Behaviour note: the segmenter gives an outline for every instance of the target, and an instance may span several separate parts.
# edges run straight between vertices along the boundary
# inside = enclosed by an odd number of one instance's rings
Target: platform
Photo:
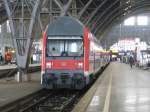
[[[3,65],[0,65],[0,72],[2,70],[13,69],[17,68],[17,65],[13,64],[7,64]],[[29,67],[41,66],[40,65],[40,64],[30,64]]]
[[[0,68],[0,78],[7,77],[9,77],[17,73],[17,66],[14,64],[8,64],[6,65],[1,65]],[[41,69],[40,64],[30,64],[27,72],[29,73],[33,72],[40,71],[40,67]]]
[[[131,69],[129,65],[120,63],[118,62],[113,62],[108,66],[100,77],[76,106],[73,111],[74,112],[150,112],[150,71],[148,70],[142,70],[138,68],[134,67]]]
[[[4,79],[0,79],[0,107],[11,102],[23,97],[28,95],[41,89],[42,88],[40,82],[40,72],[35,72],[37,73],[32,73],[31,76],[31,81],[29,82],[18,83],[14,80],[10,78],[8,79],[10,80],[3,78]]]

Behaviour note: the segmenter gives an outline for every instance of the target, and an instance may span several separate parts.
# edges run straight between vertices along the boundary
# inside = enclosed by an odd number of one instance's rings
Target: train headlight
[[[51,62],[47,62],[49,63],[46,63],[46,68],[51,68],[52,67],[52,63]]]
[[[79,68],[83,68],[83,63],[81,62],[79,62],[78,65]]]

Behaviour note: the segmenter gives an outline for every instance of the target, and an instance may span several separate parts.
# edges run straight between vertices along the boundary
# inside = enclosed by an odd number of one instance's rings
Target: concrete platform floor
[[[123,64],[116,62],[112,62],[106,69],[103,73],[101,77],[100,77],[89,91],[81,100],[76,106],[73,111],[73,112],[77,111],[82,112],[150,112],[150,71],[146,70],[142,70],[138,68],[133,67],[132,69],[128,66],[130,65]],[[86,102],[89,101],[89,98],[91,102]]]
[[[6,78],[0,79],[0,107],[6,104],[16,100],[23,97],[28,95],[41,89],[42,88],[40,84],[40,72],[35,72],[37,73],[32,73],[31,76],[31,81],[29,82],[17,83],[12,76],[12,78]]]
[[[0,65],[0,70],[4,70],[7,69],[5,70],[9,69],[13,69],[18,67],[14,64],[3,64],[5,65]],[[30,64],[29,67],[40,66],[40,64]]]

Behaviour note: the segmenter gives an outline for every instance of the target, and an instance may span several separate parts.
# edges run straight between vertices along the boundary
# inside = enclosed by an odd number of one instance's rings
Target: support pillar
[[[32,35],[33,33],[34,26],[39,14],[40,8],[41,0],[34,0],[31,5],[31,3],[30,1],[20,0],[16,2],[12,5],[10,0],[3,0],[8,17],[10,25],[12,36],[13,44],[16,51],[16,58],[18,70],[16,77],[17,82],[28,81],[30,81],[30,77],[27,73],[27,71],[29,64],[31,50],[32,46],[33,38],[34,36]]]
[[[27,82],[31,81],[31,76],[28,74],[26,74],[28,73],[22,70],[18,70],[17,74],[16,75],[16,81],[19,82]]]

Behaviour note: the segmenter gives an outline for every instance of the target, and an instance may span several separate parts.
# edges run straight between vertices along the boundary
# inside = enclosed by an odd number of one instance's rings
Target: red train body
[[[109,62],[109,57],[110,59],[109,53],[104,53],[100,52],[100,46],[99,46],[97,41],[94,36],[90,33],[86,27],[84,26],[78,21],[70,17],[61,17],[53,23],[49,25],[48,26],[46,30],[43,34],[43,40],[42,61],[41,83],[42,84],[44,88],[51,89],[62,88],[77,89],[81,89],[83,88],[91,82],[94,77],[96,72],[97,72],[104,66]]]

